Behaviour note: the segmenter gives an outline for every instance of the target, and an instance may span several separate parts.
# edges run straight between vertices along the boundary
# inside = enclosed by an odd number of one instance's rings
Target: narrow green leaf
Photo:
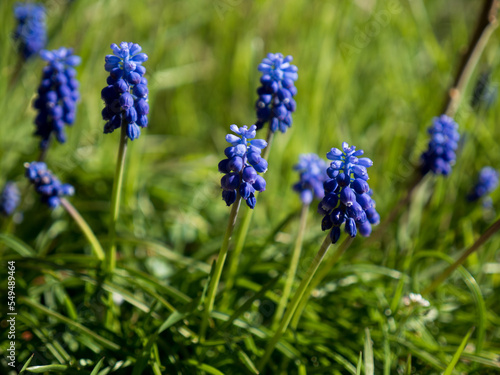
[[[361,375],[363,361],[363,357],[362,352],[360,352],[356,369],[356,375]]]
[[[462,341],[460,345],[454,355],[451,361],[447,367],[443,375],[451,375],[463,352],[466,346],[469,339],[473,332],[475,327],[472,327],[468,332]]]
[[[189,359],[191,360],[187,360],[187,363],[199,369],[200,370],[205,371],[209,374],[216,375],[224,375],[224,373],[223,373],[217,369],[207,364],[201,363],[193,359]]]
[[[90,375],[97,375],[99,371],[103,364],[103,362],[105,358],[104,356],[97,364],[94,368]]]
[[[371,338],[369,329],[365,327],[365,333],[364,354],[365,375],[374,375],[374,365],[373,350]]]
[[[62,365],[55,364],[51,365],[38,366],[28,367],[26,371],[34,373],[56,372],[63,372],[67,370],[69,366],[65,365]]]
[[[161,333],[181,320],[188,314],[177,311],[174,311],[160,327],[157,332]]]
[[[407,359],[407,361],[405,373],[407,375],[411,375],[412,369],[412,358],[411,353],[409,353]]]
[[[29,365],[34,357],[34,354],[32,354],[28,360],[26,362],[20,371],[18,375],[20,375],[24,374]]]
[[[19,254],[24,257],[35,257],[36,253],[31,247],[18,238],[12,235],[8,234],[0,234],[0,242],[4,243],[8,247],[15,251]]]
[[[304,364],[300,364],[298,367],[298,375],[307,375],[307,373],[306,366]]]
[[[26,304],[68,325],[68,326],[84,335],[88,336],[92,338],[106,348],[114,350],[120,350],[120,346],[117,344],[99,335],[91,330],[76,322],[58,313],[53,311],[42,305],[25,297],[20,296],[19,299],[21,302]]]
[[[238,357],[248,370],[253,374],[259,374],[259,372],[257,368],[245,352],[240,349],[237,352]]]

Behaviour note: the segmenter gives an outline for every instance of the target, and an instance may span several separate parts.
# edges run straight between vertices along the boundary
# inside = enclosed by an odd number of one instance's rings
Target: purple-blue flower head
[[[73,54],[73,50],[63,47],[52,51],[42,50],[40,53],[41,58],[47,61],[47,66],[44,68],[40,85],[38,89],[38,95],[33,104],[38,113],[35,119],[36,130],[34,134],[41,138],[40,149],[46,149],[49,145],[50,138],[53,136],[61,143],[66,142],[66,137],[64,125],[71,125],[75,122],[77,100],[79,100],[79,83],[76,77],[76,71],[74,67],[80,64],[81,60],[79,56]]]
[[[226,136],[226,141],[232,145],[225,149],[225,154],[227,158],[220,162],[218,167],[220,172],[225,174],[221,179],[222,197],[228,207],[235,202],[239,193],[249,207],[253,209],[256,203],[255,193],[265,191],[266,181],[257,173],[263,173],[267,171],[268,163],[261,155],[262,150],[267,146],[267,142],[260,139],[253,139],[256,135],[256,126],[252,125],[249,129],[247,126],[239,127],[231,124],[230,128],[233,133]]]
[[[448,175],[451,171],[452,167],[455,163],[456,159],[456,149],[457,149],[460,136],[458,132],[458,124],[451,118],[445,115],[442,115],[433,119],[433,123],[431,127],[429,127],[428,132],[431,138],[429,142],[427,151],[424,152],[421,157],[422,162],[421,167],[422,174],[425,174],[431,171],[435,174]]]
[[[110,45],[114,55],[107,55],[105,59],[105,68],[110,74],[107,80],[108,85],[101,91],[101,96],[105,103],[105,107],[102,112],[103,119],[107,121],[104,127],[104,133],[110,133],[121,127],[122,123],[126,124],[127,137],[132,141],[140,136],[141,128],[147,127],[149,110],[148,99],[148,82],[144,77],[146,70],[142,65],[149,58],[145,53],[141,53],[142,49],[138,44],[123,42],[119,46],[115,44]]]
[[[12,37],[18,44],[18,50],[25,60],[39,53],[46,45],[46,27],[45,20],[46,16],[44,6],[40,4],[21,3],[17,3],[14,8],[14,14],[17,21],[17,25]]]
[[[257,91],[259,97],[256,103],[257,122],[256,123],[257,129],[261,129],[268,121],[272,132],[280,131],[284,133],[292,124],[292,114],[296,109],[296,103],[293,97],[298,93],[294,83],[298,78],[297,67],[290,62],[293,60],[292,56],[288,56],[284,57],[281,53],[270,53],[262,61],[257,70],[262,71],[262,76],[260,80],[261,84]]]
[[[486,195],[491,193],[498,187],[499,181],[499,172],[491,167],[487,166],[487,167],[482,168],[479,174],[477,183],[476,184],[466,198],[470,201],[475,201]]]
[[[322,230],[331,230],[330,237],[333,243],[337,242],[340,237],[340,227],[344,224],[344,230],[349,236],[354,237],[359,233],[365,237],[370,235],[372,226],[379,223],[380,217],[375,208],[375,202],[371,197],[371,190],[367,182],[368,178],[367,168],[371,167],[373,163],[370,159],[361,157],[365,153],[361,150],[356,150],[356,146],[350,146],[345,141],[342,145],[342,150],[333,147],[327,154],[327,158],[332,161],[326,172],[329,178],[323,182],[325,195],[317,210],[325,216],[322,222]]]
[[[46,164],[42,162],[34,162],[30,163],[26,163],[25,166],[26,170],[25,174],[29,181],[34,184],[35,189],[41,197],[41,201],[46,204],[51,208],[57,207],[60,203],[60,199],[65,196],[70,196],[74,194],[74,187],[68,184],[63,184],[54,176],[50,170],[48,170]]]
[[[20,201],[20,195],[19,190],[14,182],[9,181],[5,185],[3,190],[0,195],[0,214],[5,216],[9,216],[13,214],[17,207]]]
[[[328,178],[326,171],[326,162],[317,155],[315,154],[304,154],[299,156],[299,162],[293,167],[299,173],[300,179],[293,187],[294,191],[298,192],[301,200],[304,204],[310,204],[314,198],[321,200],[324,196],[324,189],[323,184]]]

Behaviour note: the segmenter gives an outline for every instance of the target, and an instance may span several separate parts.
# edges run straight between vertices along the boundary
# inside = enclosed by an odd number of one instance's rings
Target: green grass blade
[[[468,341],[474,330],[473,326],[468,332],[462,341],[460,345],[454,355],[451,361],[447,367],[443,375],[451,375],[463,352],[466,346]]]
[[[411,375],[412,369],[412,360],[411,353],[409,353],[407,359],[406,367],[405,371],[405,375]]]
[[[24,257],[36,257],[36,252],[31,247],[18,238],[12,235],[6,234],[0,234],[0,242],[3,243],[8,247],[15,251],[20,255]]]
[[[55,365],[50,365],[38,366],[28,367],[26,370],[29,372],[34,373],[59,372],[63,372],[67,370],[69,366],[65,365],[61,365],[53,364]]]
[[[103,362],[105,358],[103,357],[97,364],[92,371],[90,375],[97,375],[99,371],[103,364]]]
[[[204,371],[209,374],[216,375],[224,375],[224,373],[209,365],[204,363],[200,363],[197,361],[193,359],[189,360],[187,360],[187,363],[193,366],[202,371]]]
[[[19,373],[19,375],[20,375],[24,374],[29,365],[34,357],[34,355],[33,353],[23,366]]]
[[[240,349],[237,352],[238,357],[245,367],[253,374],[259,374],[259,372],[256,367],[255,365],[245,352]]]
[[[364,354],[365,375],[374,375],[374,363],[373,350],[371,338],[369,329],[365,327],[365,333]]]
[[[92,338],[104,347],[109,349],[116,350],[120,350],[120,346],[117,344],[99,335],[91,330],[76,322],[51,310],[44,306],[25,297],[19,297],[19,300],[23,303],[32,307],[37,310],[62,322],[66,324],[76,331],[82,334]]]
[[[364,353],[360,352],[356,369],[356,375],[361,375],[362,368],[363,362],[363,354]]]

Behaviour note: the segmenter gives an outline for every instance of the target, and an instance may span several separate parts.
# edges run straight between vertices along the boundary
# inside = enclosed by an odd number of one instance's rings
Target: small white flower
[[[404,296],[403,298],[403,302],[405,306],[415,305],[419,305],[423,307],[429,307],[430,305],[429,301],[425,299],[421,296],[421,294],[410,293],[408,296]]]

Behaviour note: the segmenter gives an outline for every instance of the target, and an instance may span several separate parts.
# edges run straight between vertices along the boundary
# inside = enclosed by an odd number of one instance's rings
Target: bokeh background
[[[300,154],[314,152],[322,156],[345,141],[362,149],[374,161],[369,180],[382,218],[392,209],[409,184],[412,171],[428,141],[426,130],[434,116],[439,115],[459,62],[474,29],[481,2],[464,0],[444,2],[418,0],[288,1],[206,0],[184,1],[53,0],[42,2],[47,6],[48,49],[72,46],[83,62],[77,69],[81,95],[75,125],[67,130],[68,143],[51,145],[46,162],[61,180],[75,185],[76,195],[70,199],[105,243],[119,133],[103,135],[101,88],[105,87],[104,55],[111,53],[109,44],[124,41],[139,43],[150,58],[145,64],[149,84],[150,122],[138,140],[130,142],[119,228],[123,264],[135,266],[193,296],[201,291],[203,278],[153,251],[147,241],[156,241],[179,255],[209,263],[220,247],[229,211],[221,200],[217,164],[226,146],[224,137],[231,124],[250,125],[256,120],[254,106],[259,79],[258,64],[268,51],[292,55],[299,70],[297,108],[291,130],[274,138],[266,176],[268,190],[260,195],[241,264],[241,282],[235,292],[234,302],[247,293],[248,280],[261,286],[271,277],[286,271],[297,227],[300,202],[291,187],[298,177],[292,169]],[[414,276],[400,292],[418,291],[445,264],[430,258],[411,262],[419,251],[436,250],[453,256],[473,242],[495,218],[500,192],[492,194],[493,209],[464,200],[482,166],[500,168],[498,99],[476,111],[470,105],[474,85],[480,73],[491,69],[491,85],[499,81],[499,37],[493,34],[468,87],[456,118],[462,135],[461,150],[451,177],[427,179],[397,222],[390,226],[384,240],[369,243],[358,237],[313,302],[309,330],[324,338],[323,344],[355,363],[363,344],[364,326],[375,327],[374,342],[381,354],[386,315],[403,272]],[[11,179],[25,187],[23,163],[37,158],[38,140],[33,137],[35,111],[31,108],[44,64],[39,58],[26,63],[14,88],[8,85],[19,61],[10,36],[15,26],[12,0],[0,2],[0,161],[0,185]],[[44,256],[90,252],[85,239],[63,209],[49,210],[29,191],[21,214],[16,217],[15,235]],[[430,332],[436,337],[430,346],[459,342],[478,316],[473,299],[457,275],[452,288],[444,288],[434,303],[442,310]],[[497,235],[468,263],[482,288],[487,308],[487,348],[491,353],[500,352],[500,310],[498,302],[500,263],[500,239]],[[321,241],[320,217],[312,209],[298,276],[302,276]],[[33,287],[36,274],[20,270],[26,294]],[[256,307],[249,318],[265,324],[269,317]],[[304,348],[304,356],[310,362],[317,350]],[[426,349],[426,340],[415,340]],[[14,252],[4,249],[4,258]],[[312,325],[315,318],[321,329]],[[390,342],[397,347],[406,344]]]

